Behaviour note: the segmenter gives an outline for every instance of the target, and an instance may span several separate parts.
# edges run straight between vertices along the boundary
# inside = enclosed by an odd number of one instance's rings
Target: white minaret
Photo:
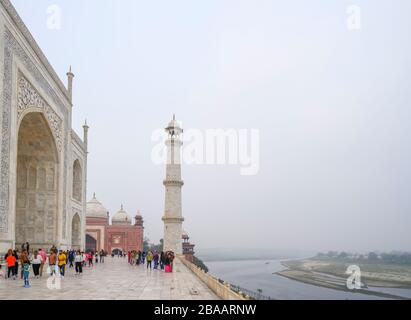
[[[183,143],[180,139],[180,135],[184,132],[177,122],[174,115],[173,119],[165,130],[168,134],[168,138],[166,142],[167,150],[166,180],[164,180],[165,192],[165,212],[162,219],[164,222],[164,251],[172,251],[176,254],[182,254],[182,224],[184,220],[182,216],[182,209],[181,190],[184,183],[181,178],[181,148]]]
[[[67,73],[68,81],[68,87],[67,89],[69,93],[69,96],[72,103],[73,97],[73,80],[75,76],[72,71],[72,67],[70,66],[69,72]]]

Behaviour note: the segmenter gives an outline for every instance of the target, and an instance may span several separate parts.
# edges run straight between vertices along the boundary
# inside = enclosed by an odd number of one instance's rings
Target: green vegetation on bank
[[[374,252],[370,252],[367,254],[362,254],[332,251],[325,253],[318,253],[315,258],[321,260],[333,260],[353,263],[353,262],[374,264],[379,263],[387,264],[400,265],[406,266],[407,265],[411,266],[411,253],[405,252],[378,253]]]
[[[198,267],[205,271],[207,274],[209,271],[209,270],[207,266],[205,265],[203,261],[195,256],[192,258],[194,258],[193,263]]]

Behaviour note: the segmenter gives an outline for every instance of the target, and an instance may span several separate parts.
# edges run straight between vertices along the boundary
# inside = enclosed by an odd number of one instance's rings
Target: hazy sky
[[[90,126],[90,150],[88,172],[88,199],[94,191],[112,214],[123,204],[131,215],[140,209],[144,216],[147,236],[156,243],[162,236],[163,227],[161,219],[164,208],[164,167],[152,164],[151,156],[153,131],[166,125],[174,112],[186,129],[260,129],[260,170],[257,176],[241,176],[239,166],[184,166],[183,213],[186,219],[184,227],[199,248],[229,247],[319,250],[411,250],[411,41],[410,1],[328,1],[274,1],[209,0],[205,1],[67,0],[13,0],[15,6],[61,78],[66,82],[65,74],[71,63],[75,74],[73,126],[81,136],[81,126],[86,117]],[[349,31],[347,27],[347,6],[355,4],[361,8],[361,30]],[[50,30],[47,26],[47,7],[57,4],[61,9],[61,30]]]

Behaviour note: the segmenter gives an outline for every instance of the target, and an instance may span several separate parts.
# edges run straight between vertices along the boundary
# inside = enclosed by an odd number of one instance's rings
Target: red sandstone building
[[[195,245],[190,243],[188,234],[185,232],[183,232],[182,239],[183,241],[182,246],[183,254],[187,260],[191,262],[192,264],[194,261],[194,253],[195,255],[194,249]]]
[[[134,250],[143,250],[143,243],[144,233],[143,220],[142,216],[138,214],[134,219],[134,225],[130,215],[122,208],[112,217],[110,225],[110,217],[109,213],[94,195],[93,199],[87,203],[86,230],[86,250],[95,252],[103,249],[109,253],[127,252]]]

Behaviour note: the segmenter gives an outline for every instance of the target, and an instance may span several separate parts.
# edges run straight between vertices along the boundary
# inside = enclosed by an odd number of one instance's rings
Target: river
[[[259,260],[247,260],[245,261],[205,261],[211,275],[233,284],[256,292],[258,288],[263,290],[263,295],[269,296],[274,299],[285,300],[375,300],[384,298],[359,293],[340,291],[316,286],[288,279],[284,277],[272,274],[285,269],[281,264],[281,260],[269,260],[265,261]],[[397,294],[411,298],[411,290],[407,289],[395,289],[388,288],[384,289],[374,289],[383,292]]]

